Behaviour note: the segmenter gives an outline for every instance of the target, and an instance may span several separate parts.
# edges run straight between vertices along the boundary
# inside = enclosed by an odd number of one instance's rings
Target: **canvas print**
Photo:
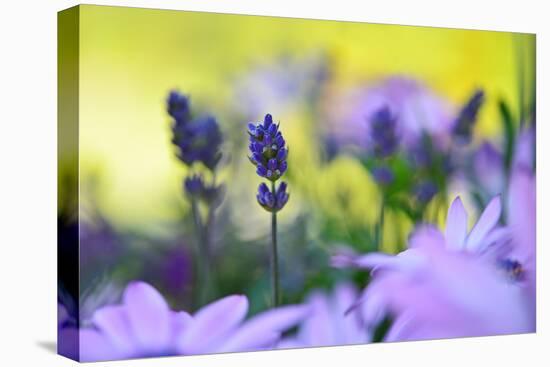
[[[253,351],[528,333],[536,332],[536,112],[535,35],[530,34],[116,7],[84,5],[59,12],[58,311],[58,352],[72,359],[90,361]]]

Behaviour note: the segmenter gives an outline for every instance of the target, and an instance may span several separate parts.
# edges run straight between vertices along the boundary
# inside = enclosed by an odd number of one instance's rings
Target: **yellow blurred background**
[[[244,145],[246,120],[240,125],[229,124],[224,113],[239,108],[241,102],[233,92],[236,80],[256,65],[268,64],[286,53],[298,58],[321,52],[326,53],[332,61],[331,82],[338,87],[349,87],[383,76],[405,74],[421,80],[453,104],[461,105],[476,86],[485,89],[488,103],[481,113],[478,132],[483,136],[495,134],[499,128],[496,99],[502,98],[518,111],[519,59],[525,69],[533,65],[534,35],[449,29],[251,16],[83,5],[80,14],[80,156],[81,189],[86,193],[93,176],[98,178],[94,196],[98,206],[118,225],[152,225],[171,219],[182,205],[181,182],[185,169],[176,161],[170,141],[169,120],[165,111],[165,99],[169,90],[176,88],[191,95],[193,108],[216,114],[223,132],[241,127]],[[353,162],[342,157],[318,177],[323,179],[316,183],[321,193],[331,192],[332,188],[343,184],[361,188],[362,194],[350,204],[350,215],[360,221],[376,214],[368,208],[377,189],[368,176]],[[290,165],[308,154],[311,122],[301,121],[301,114],[269,110],[285,129],[291,149]],[[254,191],[259,179],[255,177],[253,166],[243,164],[237,173],[244,181],[251,180],[248,201],[242,205],[261,211],[255,202]],[[296,179],[310,180],[316,166],[312,159]],[[342,170],[355,178],[342,183]],[[282,215],[292,217],[292,209]]]

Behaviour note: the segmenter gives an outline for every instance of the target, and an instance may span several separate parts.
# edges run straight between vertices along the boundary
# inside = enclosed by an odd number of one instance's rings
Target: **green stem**
[[[279,274],[277,242],[277,220],[276,211],[273,211],[271,221],[272,228],[271,255],[271,268],[272,294],[272,303],[273,307],[278,306],[280,302],[279,281]],[[272,193],[275,197],[276,192],[275,189],[275,183],[272,181],[271,186]]]
[[[203,244],[205,249],[206,257],[208,264],[208,268],[210,273],[211,261],[212,257],[211,240],[211,235],[210,231],[212,227],[214,219],[214,208],[209,205],[208,208],[207,216],[205,225],[203,227]],[[215,187],[216,183],[216,172],[213,172],[212,183],[212,187]]]
[[[385,199],[383,198],[381,203],[378,221],[378,223],[376,231],[376,250],[378,251],[381,249],[383,238],[384,216],[385,208]]]
[[[207,227],[203,226],[197,201],[194,197],[191,201],[192,212],[197,235],[198,251],[198,274],[200,287],[199,294],[199,305],[202,306],[207,302],[210,294],[210,256],[207,241]]]

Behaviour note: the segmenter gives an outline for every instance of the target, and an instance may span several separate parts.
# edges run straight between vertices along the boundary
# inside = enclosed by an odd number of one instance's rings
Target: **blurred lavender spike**
[[[384,186],[390,185],[395,179],[395,175],[391,168],[390,168],[386,166],[379,166],[372,169],[372,174],[376,182],[381,185]]]
[[[419,203],[423,204],[427,204],[437,194],[438,190],[437,185],[431,181],[428,180],[421,182],[415,186],[414,190],[414,194]]]
[[[385,158],[391,156],[397,150],[399,142],[396,131],[396,126],[397,120],[390,110],[388,106],[385,106],[374,112],[370,119],[370,137],[372,144],[372,149],[375,156],[379,158]]]
[[[184,163],[189,166],[196,162],[202,162],[209,170],[214,170],[221,158],[220,148],[223,140],[217,121],[213,116],[206,115],[191,119],[189,98],[176,91],[172,91],[169,95],[167,102],[167,109],[169,114],[174,120],[172,124],[172,143],[178,148],[177,157]]]
[[[189,121],[191,117],[190,110],[190,100],[188,96],[182,94],[177,91],[171,91],[167,99],[167,109],[169,114],[174,120],[176,124],[181,125],[185,124]]]
[[[473,126],[477,120],[478,113],[485,100],[485,95],[483,90],[479,89],[474,92],[470,98],[460,111],[454,123],[453,133],[459,143],[465,144],[471,142]]]

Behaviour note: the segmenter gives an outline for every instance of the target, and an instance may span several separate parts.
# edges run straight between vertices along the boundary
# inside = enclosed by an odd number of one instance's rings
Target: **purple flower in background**
[[[250,152],[249,160],[256,166],[258,175],[267,179],[273,182],[279,179],[287,171],[287,163],[288,149],[285,145],[285,141],[279,128],[279,124],[274,123],[271,115],[267,114],[264,119],[263,123],[254,124],[249,122],[248,129],[250,144],[249,146]]]
[[[252,118],[267,110],[274,110],[282,114],[313,104],[321,91],[324,83],[329,78],[329,64],[326,55],[314,53],[302,58],[294,58],[290,56],[279,57],[273,62],[263,65],[258,65],[251,68],[247,73],[240,75],[235,84],[235,99],[241,102],[236,106],[246,118]]]
[[[480,189],[487,195],[493,196],[505,191],[507,179],[504,154],[499,150],[491,142],[485,141],[476,150],[472,158],[472,174],[474,189]],[[514,144],[514,152],[511,164],[511,170],[513,171],[519,168],[534,172],[535,154],[535,133],[533,128],[527,128],[519,131]]]
[[[187,244],[179,244],[168,249],[154,264],[152,274],[158,277],[159,282],[168,293],[172,295],[182,295],[189,287],[193,279],[193,274],[192,272],[194,264],[189,250]]]
[[[502,253],[509,234],[508,230],[497,225],[501,211],[500,197],[496,197],[488,205],[471,231],[467,231],[467,215],[459,198],[454,201],[449,210],[445,234],[431,226],[422,226],[415,231],[409,241],[409,249],[396,256],[374,253],[361,256],[337,255],[333,260],[335,266],[351,266],[373,269],[373,279],[358,302],[367,325],[376,326],[387,313],[394,317],[394,321],[385,339],[391,341],[446,338],[530,332],[534,330],[534,315],[525,292],[523,282],[517,278],[512,279],[505,271],[516,268],[502,265]]]
[[[516,138],[514,149],[514,156],[512,162],[513,167],[520,167],[527,168],[533,171],[535,162],[536,155],[535,149],[536,143],[535,128],[531,127],[520,130]]]
[[[393,171],[388,167],[384,166],[377,166],[379,167],[374,167],[372,170],[372,174],[376,182],[384,186],[391,184],[395,179],[395,175]]]
[[[158,356],[181,355],[258,350],[274,346],[280,338],[281,333],[295,325],[304,317],[307,310],[305,306],[287,306],[262,313],[244,322],[248,309],[247,297],[240,295],[228,296],[205,306],[193,315],[183,312],[172,311],[158,291],[148,284],[141,282],[133,282],[128,285],[124,293],[122,304],[103,307],[93,315],[93,327],[80,329],[81,361],[94,361]]]
[[[309,307],[307,316],[300,324],[296,335],[282,340],[279,344],[278,348],[290,348],[313,347],[369,343],[371,339],[368,331],[364,326],[361,320],[359,313],[356,309],[350,311],[350,307],[354,305],[359,294],[356,288],[352,284],[342,283],[335,288],[331,294],[320,291],[315,291],[309,295],[306,303]]]
[[[535,327],[536,303],[536,177],[529,168],[519,166],[515,168],[512,173],[509,188],[509,192],[507,204],[508,222],[508,227],[510,232],[511,242],[509,245],[509,251],[503,255],[503,262],[506,266],[505,270],[507,270],[512,279],[517,279],[522,286],[527,300],[531,318],[532,327],[533,331]]]
[[[385,158],[395,153],[398,147],[398,138],[395,131],[397,119],[392,114],[390,110],[386,105],[373,114],[370,118],[370,139],[372,143],[372,149],[376,157],[381,158]]]
[[[216,169],[222,157],[221,148],[223,138],[216,119],[208,114],[193,118],[190,109],[189,97],[173,90],[169,95],[167,101],[167,112],[172,118],[172,142],[177,148],[177,156],[190,170],[201,170],[201,165],[210,172],[210,180],[207,185],[201,174],[189,174],[183,181],[183,189],[190,200],[198,245],[201,254],[197,258],[200,288],[199,297],[201,304],[212,299],[211,295],[214,279],[211,275],[212,251],[211,234],[215,216],[214,212],[221,203],[225,193],[225,186],[216,184]],[[205,202],[207,209],[206,219],[201,218],[199,207],[199,201]]]
[[[437,194],[438,190],[437,185],[431,181],[427,180],[422,182],[421,182],[414,187],[414,193],[416,200],[422,204],[426,204]]]
[[[454,124],[453,133],[460,143],[469,143],[471,140],[473,127],[477,119],[477,116],[480,109],[485,100],[485,95],[483,90],[477,89],[460,111],[458,116]]]
[[[167,109],[169,114],[174,120],[172,126],[172,142],[178,149],[177,157],[184,163],[189,166],[196,162],[202,162],[209,170],[214,170],[221,157],[220,147],[222,143],[222,136],[217,122],[214,117],[206,115],[191,119],[189,98],[181,94],[176,91],[172,91],[169,95],[167,102]]]
[[[403,77],[395,76],[384,80],[368,88],[357,90],[353,94],[345,96],[342,103],[332,104],[330,113],[333,124],[333,134],[343,143],[349,143],[364,147],[372,147],[372,142],[364,137],[369,135],[370,123],[369,118],[382,109],[387,107],[396,120],[395,127],[395,135],[400,139],[399,143],[403,144],[407,148],[415,145],[424,133],[430,134],[438,146],[446,146],[449,142],[453,125],[452,110],[445,101],[416,80]]]
[[[480,145],[474,153],[472,163],[473,172],[476,186],[483,189],[487,194],[493,196],[503,192],[504,186],[506,181],[504,165],[504,158],[502,153],[492,144],[486,141]]]

